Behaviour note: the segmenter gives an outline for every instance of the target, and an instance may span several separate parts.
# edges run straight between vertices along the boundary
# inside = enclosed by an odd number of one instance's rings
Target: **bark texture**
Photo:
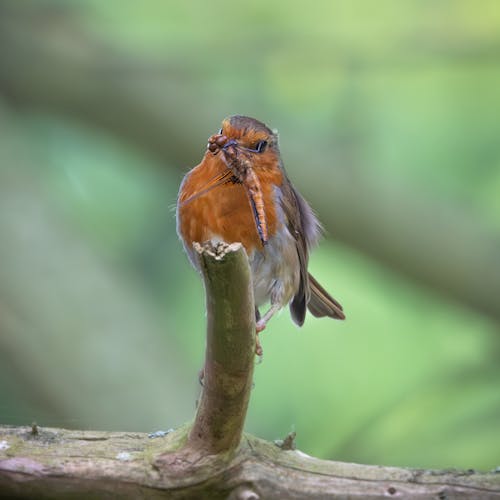
[[[0,497],[54,499],[79,498],[92,499],[115,498],[159,498],[180,499],[193,498],[216,499],[302,499],[306,498],[367,499],[397,498],[414,499],[500,499],[500,474],[469,471],[429,471],[325,461],[310,457],[296,450],[283,450],[274,444],[246,435],[236,453],[193,457],[178,455],[187,439],[190,426],[186,426],[164,437],[153,439],[142,433],[71,431],[60,429],[41,429],[36,437],[31,432],[31,428],[13,427],[0,427]],[[156,457],[164,455],[167,450],[174,459],[169,466],[159,465]]]
[[[199,450],[206,455],[235,450],[240,443],[250,395],[253,374],[255,343],[255,319],[253,291],[248,260],[240,243],[229,245],[220,242],[216,247],[195,245],[198,254],[205,287],[207,307],[207,342],[203,381],[203,389],[194,424],[188,439],[188,446]]]

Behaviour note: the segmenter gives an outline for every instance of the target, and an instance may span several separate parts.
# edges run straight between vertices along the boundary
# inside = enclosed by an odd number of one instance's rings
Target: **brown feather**
[[[312,275],[308,273],[310,291],[311,293],[308,308],[311,313],[316,317],[322,317],[327,316],[336,319],[345,320],[345,315],[342,306],[332,297],[329,294],[317,281]]]
[[[290,233],[296,240],[296,248],[300,266],[299,287],[294,296],[290,306],[290,310],[292,318],[297,325],[302,326],[305,319],[306,309],[310,294],[307,269],[309,253],[309,249],[316,241],[319,225],[307,203],[295,189],[285,174],[281,185],[282,195],[280,200],[282,209],[285,215],[287,226]],[[311,228],[305,227],[309,224],[312,224]],[[284,172],[283,166],[281,167]]]
[[[299,287],[290,305],[290,311],[294,322],[300,326],[304,323],[306,308],[316,317],[328,316],[337,319],[345,319],[342,307],[307,271],[309,254],[309,250],[317,243],[320,231],[320,225],[308,204],[296,190],[285,175],[282,188],[281,206],[285,214],[289,231],[295,237],[300,266],[300,280]]]

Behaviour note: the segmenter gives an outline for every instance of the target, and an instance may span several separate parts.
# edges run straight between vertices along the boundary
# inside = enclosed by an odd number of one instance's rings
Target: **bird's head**
[[[207,147],[210,152],[215,155],[221,154],[221,158],[228,167],[233,169],[237,166],[248,165],[257,171],[275,168],[279,165],[278,135],[263,123],[253,118],[239,115],[235,115],[224,119],[219,133],[210,137]]]

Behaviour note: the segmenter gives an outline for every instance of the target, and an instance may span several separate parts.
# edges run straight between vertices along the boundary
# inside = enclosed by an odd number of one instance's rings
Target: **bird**
[[[223,119],[221,130],[209,137],[205,153],[200,163],[186,174],[181,183],[178,196],[176,213],[177,231],[192,265],[199,270],[199,262],[192,243],[209,241],[215,244],[222,241],[227,243],[240,242],[246,250],[250,266],[256,311],[256,333],[260,333],[277,311],[289,305],[292,320],[299,326],[303,326],[307,308],[314,317],[328,317],[340,320],[346,319],[343,308],[319,283],[308,271],[309,254],[320,238],[321,226],[312,209],[289,180],[282,161],[278,143],[278,134],[262,122],[248,116],[234,115]],[[268,303],[269,309],[261,316],[259,308]],[[260,355],[262,350],[257,334],[256,353]]]

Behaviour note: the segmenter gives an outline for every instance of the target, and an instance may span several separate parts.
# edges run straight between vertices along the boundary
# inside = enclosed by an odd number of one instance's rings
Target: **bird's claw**
[[[256,322],[256,336],[255,353],[258,357],[258,364],[262,363],[263,357],[263,349],[261,343],[260,344],[259,333],[262,332],[265,328],[266,324],[260,320]]]

